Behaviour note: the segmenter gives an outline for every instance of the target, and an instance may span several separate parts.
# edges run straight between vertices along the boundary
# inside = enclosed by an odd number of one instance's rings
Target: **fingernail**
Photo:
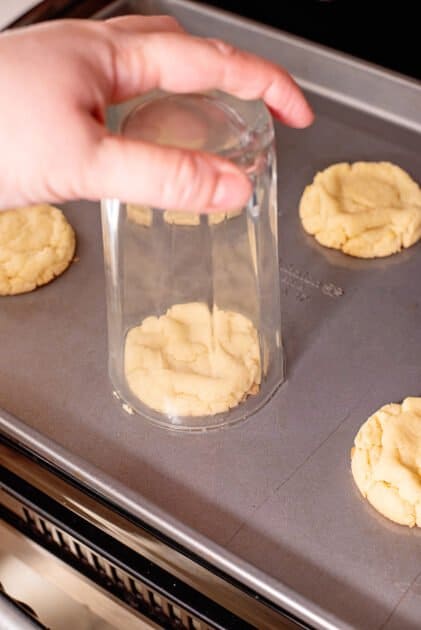
[[[251,193],[250,185],[247,185],[247,180],[235,174],[226,173],[220,175],[214,194],[212,201],[212,207],[219,208],[230,208],[244,205]]]

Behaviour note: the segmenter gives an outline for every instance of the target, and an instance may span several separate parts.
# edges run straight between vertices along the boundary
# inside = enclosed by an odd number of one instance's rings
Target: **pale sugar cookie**
[[[402,404],[387,404],[371,416],[361,427],[355,439],[355,445],[351,452],[352,475],[361,493],[377,511],[387,518],[397,523],[411,527],[421,525],[421,398],[410,397],[405,399]]]
[[[131,221],[137,224],[145,227],[149,227],[152,223],[152,209],[147,206],[131,204],[127,204],[127,218]]]
[[[395,253],[416,243],[421,236],[421,189],[404,170],[390,163],[384,162],[357,162],[353,164],[344,163],[336,164],[316,174],[312,184],[306,187],[300,202],[299,213],[303,227],[309,234],[314,235],[317,241],[324,246],[341,250],[346,254],[357,257],[366,258],[384,257]]]
[[[200,214],[191,212],[176,210],[168,210],[163,213],[164,221],[169,224],[174,225],[188,227],[192,227],[200,225]],[[127,218],[131,221],[145,227],[152,226],[153,214],[152,208],[143,205],[127,204]],[[231,219],[241,215],[242,209],[225,212],[218,212],[209,214],[207,218],[209,225],[216,225],[221,223],[226,219]]]
[[[223,412],[237,405],[248,396],[258,392],[261,378],[259,343],[256,329],[250,320],[241,314],[217,309],[212,314],[204,303],[186,303],[173,306],[160,317],[149,317],[128,332],[125,344],[125,375],[130,389],[144,403],[151,408],[170,415],[191,416],[211,415]]]
[[[76,239],[74,232],[61,210],[46,204],[38,205],[4,211],[0,211],[0,295],[11,295],[28,292],[49,282],[64,271],[70,264],[74,256]]]

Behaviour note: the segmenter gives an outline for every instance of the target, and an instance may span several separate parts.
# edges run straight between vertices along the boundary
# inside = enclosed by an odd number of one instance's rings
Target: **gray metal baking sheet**
[[[252,587],[321,628],[413,629],[421,626],[421,532],[394,525],[377,515],[359,496],[350,477],[349,456],[353,438],[361,423],[381,404],[421,394],[421,244],[387,259],[372,261],[356,260],[318,246],[300,227],[296,209],[302,191],[315,172],[337,161],[382,160],[396,162],[421,183],[421,87],[415,83],[267,29],[184,1],[116,2],[113,11],[170,12],[195,33],[219,36],[287,64],[307,88],[318,118],[309,130],[297,131],[277,126],[283,326],[287,360],[287,381],[262,412],[238,427],[202,435],[176,435],[157,428],[138,417],[125,414],[113,398],[107,376],[105,302],[99,210],[97,204],[71,203],[62,207],[78,233],[78,260],[59,280],[31,294],[0,299],[0,405],[19,422],[6,413],[0,420],[2,430],[27,444]]]

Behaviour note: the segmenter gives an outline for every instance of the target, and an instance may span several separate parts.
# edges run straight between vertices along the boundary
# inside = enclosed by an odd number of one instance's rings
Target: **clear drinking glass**
[[[243,101],[217,91],[202,94],[172,95],[161,92],[154,92],[111,110],[109,120],[112,129],[124,135],[162,144],[209,151],[229,159],[245,170],[253,185],[253,194],[245,208],[231,208],[214,215],[173,212],[107,199],[102,202],[102,217],[107,296],[109,359],[109,372],[115,393],[126,411],[137,413],[157,424],[172,429],[191,431],[212,429],[241,421],[257,411],[273,394],[284,378],[284,366],[281,333],[280,283],[278,253],[276,165],[272,118],[261,101]]]

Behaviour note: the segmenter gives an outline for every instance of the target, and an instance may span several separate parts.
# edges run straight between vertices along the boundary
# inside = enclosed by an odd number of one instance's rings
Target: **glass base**
[[[111,373],[110,378],[113,385],[113,396],[119,403],[123,411],[130,415],[137,415],[159,427],[173,431],[191,433],[201,433],[229,427],[245,421],[256,414],[271,400],[278,390],[285,382],[285,366],[283,361],[281,379],[265,380],[258,394],[251,396],[236,406],[220,414],[201,416],[167,416],[144,405],[131,391],[125,383],[119,384]]]

